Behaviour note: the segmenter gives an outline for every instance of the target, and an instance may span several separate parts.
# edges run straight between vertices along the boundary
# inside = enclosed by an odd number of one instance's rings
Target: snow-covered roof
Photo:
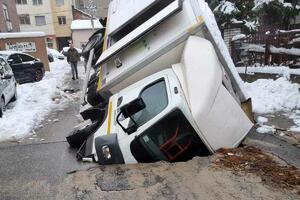
[[[21,38],[36,37],[43,37],[47,35],[43,32],[13,32],[11,33],[0,33],[0,39],[15,38]]]
[[[73,20],[71,24],[71,30],[77,30],[92,29],[92,25],[91,20]],[[103,28],[103,27],[99,21],[100,20],[93,20],[94,24],[94,28],[97,29]]]

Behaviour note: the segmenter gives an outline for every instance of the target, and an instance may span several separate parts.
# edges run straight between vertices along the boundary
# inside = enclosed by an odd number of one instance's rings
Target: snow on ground
[[[253,111],[257,113],[270,113],[284,111],[290,112],[294,109],[300,109],[300,95],[299,88],[300,88],[299,84],[293,83],[283,77],[276,80],[268,79],[260,79],[252,83],[245,83],[245,86],[248,92],[252,99],[253,107]]]
[[[63,98],[59,100],[60,94],[59,86],[60,88],[63,84],[63,83],[67,76],[67,73],[70,72],[70,67],[66,61],[57,61],[50,64],[50,72],[46,72],[45,77],[39,82],[18,85],[18,98],[14,105],[9,105],[12,109],[7,109],[4,114],[3,118],[0,118],[0,141],[12,139],[16,139],[32,134],[32,130],[40,124],[45,118],[49,113],[56,109],[60,109],[66,104],[67,100]]]

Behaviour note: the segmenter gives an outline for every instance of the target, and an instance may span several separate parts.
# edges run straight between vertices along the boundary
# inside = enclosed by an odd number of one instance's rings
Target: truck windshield
[[[166,108],[168,104],[168,99],[165,81],[164,80],[160,80],[156,82],[151,84],[142,90],[140,96],[143,100],[145,104],[146,107],[142,110],[133,115],[132,117],[136,123],[140,126],[144,124],[150,120]],[[131,125],[130,123],[129,126]]]
[[[189,160],[195,156],[206,156],[210,154],[207,148],[201,140],[196,132],[185,117],[180,110],[175,110],[163,119],[158,122],[135,139],[132,142],[130,146],[132,154],[138,162],[154,162],[164,160],[172,162],[183,161]]]

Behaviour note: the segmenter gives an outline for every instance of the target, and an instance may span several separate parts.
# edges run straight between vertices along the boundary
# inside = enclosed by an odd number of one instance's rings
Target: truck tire
[[[95,106],[96,106],[104,102],[105,101],[102,97],[98,92],[97,89],[97,85],[95,84],[88,87],[87,96],[87,101],[90,105]]]
[[[87,126],[82,129],[72,131],[66,138],[71,148],[79,148],[91,134],[92,134],[99,128],[101,124],[99,121],[96,121],[91,124]]]
[[[92,121],[99,121],[99,122],[103,121],[104,118],[106,114],[106,110],[104,105],[100,104],[96,106],[91,108],[87,109],[80,113],[83,119],[86,120],[90,119]]]
[[[83,57],[87,60],[89,56],[89,52],[94,48],[96,53],[97,52],[101,51],[102,53],[103,40],[104,36],[105,28],[104,28],[95,32],[89,39],[87,43],[83,49],[82,52]]]

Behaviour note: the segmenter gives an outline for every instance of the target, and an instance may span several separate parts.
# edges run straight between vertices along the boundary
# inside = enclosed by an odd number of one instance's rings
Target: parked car
[[[5,109],[5,106],[11,101],[15,101],[17,97],[17,86],[16,81],[14,77],[13,72],[11,68],[4,58],[0,57],[0,118],[1,118]]]
[[[61,53],[54,49],[48,48],[47,49],[48,58],[49,62],[52,62],[56,60],[54,59],[63,60],[65,59],[65,56]]]
[[[25,53],[20,52],[16,51],[0,51],[0,56],[2,56],[10,65],[13,71],[16,81],[21,84],[23,83],[34,82],[42,80],[43,77],[45,73],[44,66],[44,65],[39,59],[35,58],[32,56]]]

